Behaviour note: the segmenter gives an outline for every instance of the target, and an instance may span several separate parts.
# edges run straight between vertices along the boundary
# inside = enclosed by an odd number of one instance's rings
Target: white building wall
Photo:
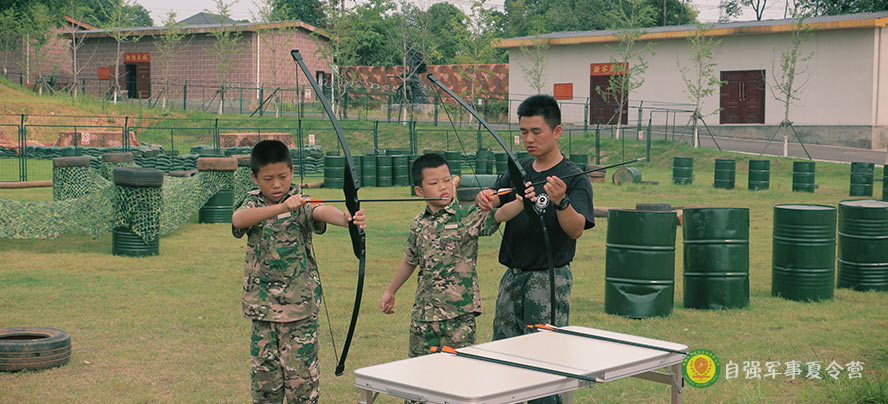
[[[812,37],[802,45],[803,54],[814,52],[812,58],[801,67],[805,72],[799,80],[806,83],[798,101],[790,107],[790,120],[797,125],[874,125],[877,121],[881,124],[888,122],[887,99],[888,90],[878,91],[888,85],[883,79],[878,86],[874,84],[880,75],[876,71],[888,73],[886,63],[880,64],[874,53],[888,54],[888,37],[884,30],[856,29],[849,30],[814,32]],[[590,93],[590,63],[609,63],[615,43],[604,44],[563,46],[551,46],[548,50],[548,63],[545,72],[545,92],[552,94],[554,83],[573,83],[574,100],[565,102],[568,106],[563,105],[563,122],[583,123],[585,110],[581,107]],[[678,64],[688,65],[689,41],[685,38],[666,40],[659,40],[653,43],[654,55],[647,55],[648,66],[644,84],[630,95],[630,105],[637,105],[641,99],[650,107],[658,102],[691,104]],[[716,51],[712,62],[717,64],[716,71],[753,70],[765,70],[769,84],[774,83],[774,75],[779,73],[779,54],[773,48],[789,49],[791,42],[790,33],[768,35],[742,35],[722,37],[722,45]],[[510,54],[510,97],[515,104],[534,92],[525,77],[522,66],[531,67],[530,60],[517,49],[511,49]],[[765,93],[765,125],[778,125],[784,118],[783,104],[774,97],[770,87]],[[719,93],[717,88],[713,95],[705,99],[701,109],[703,113],[710,113],[719,108]],[[719,119],[717,114],[706,117],[708,125],[718,125]],[[630,110],[630,123],[635,119],[636,111]],[[686,114],[677,122],[682,124],[688,119]],[[880,100],[878,108],[873,100]]]

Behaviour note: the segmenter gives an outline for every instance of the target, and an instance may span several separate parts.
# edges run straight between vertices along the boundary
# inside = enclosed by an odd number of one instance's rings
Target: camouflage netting
[[[172,233],[182,224],[193,216],[214,195],[222,189],[231,189],[233,185],[233,179],[232,172],[212,171],[201,171],[196,176],[188,178],[172,177],[165,177],[163,189],[164,208],[161,212],[160,221],[160,235],[167,235]]]
[[[111,230],[111,223],[109,219],[115,216],[113,203],[116,191],[114,186],[95,171],[90,171],[90,177],[86,184],[92,184],[92,187],[87,194],[78,198],[55,201],[26,202],[20,201],[0,200],[0,238],[17,238],[21,239],[52,238],[67,234],[89,234],[95,237]]]
[[[155,240],[158,236],[160,228],[160,219],[163,203],[161,187],[137,187],[122,185],[117,185],[114,197],[115,213],[113,223],[113,228],[122,227],[128,229],[143,239],[146,243]]]
[[[233,188],[235,203],[238,203],[245,195],[249,191],[257,187],[251,177],[251,171],[250,167],[244,167],[242,166],[237,168],[234,174],[234,188]]]
[[[36,239],[57,237],[68,234],[88,234],[95,237],[111,231],[114,227],[125,227],[143,238],[146,242],[172,233],[186,221],[195,215],[208,199],[221,190],[233,188],[233,172],[204,171],[190,178],[165,177],[163,186],[150,188],[123,186],[116,186],[101,176],[98,170],[87,170],[88,177],[70,181],[86,188],[88,193],[78,198],[54,201],[26,202],[22,201],[0,200],[0,238]],[[63,168],[86,168],[82,167],[58,167]]]
[[[82,198],[92,191],[96,189],[97,185],[94,181],[95,172],[87,166],[71,167],[73,166],[63,166],[61,167],[53,167],[53,200],[57,201]]]
[[[104,162],[104,161],[100,164],[99,171],[102,177],[110,181],[113,179],[113,172],[115,168],[122,167],[132,167],[137,166],[132,162]]]

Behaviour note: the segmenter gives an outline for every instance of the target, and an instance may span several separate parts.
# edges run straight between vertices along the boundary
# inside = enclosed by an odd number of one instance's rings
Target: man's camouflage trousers
[[[317,403],[319,398],[318,333],[318,324],[316,316],[297,321],[281,323],[252,320],[251,353],[252,387],[251,392],[253,403],[282,403],[285,396],[288,404],[301,403]]]
[[[412,320],[410,328],[409,345],[409,357],[415,357],[429,354],[431,347],[449,346],[455,348],[465,347],[474,344],[476,330],[475,313],[469,313],[449,320],[424,322]]]

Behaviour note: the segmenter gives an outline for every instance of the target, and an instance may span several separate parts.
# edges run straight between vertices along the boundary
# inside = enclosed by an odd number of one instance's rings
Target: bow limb
[[[526,187],[524,182],[527,175],[526,171],[518,160],[516,155],[509,148],[500,136],[472,106],[466,102],[445,85],[433,74],[429,73],[427,78],[444,91],[468,112],[491,134],[508,155],[508,167],[510,180],[517,194],[523,197]],[[554,268],[550,238],[544,216],[545,211],[537,212],[533,202],[524,197],[523,204],[525,213],[531,218],[536,217],[541,230],[547,255],[550,283],[550,311],[551,323],[555,325],[555,305],[556,301]]]
[[[292,50],[291,55],[305,75],[326,112],[336,133],[346,159],[345,178],[343,190],[346,206],[352,218],[360,209],[360,202],[357,192],[360,187],[356,173],[354,162],[346,138],[329,102],[326,98],[320,86],[311,73],[298,50]],[[350,221],[348,226],[354,254],[359,261],[358,276],[356,287],[356,292],[351,320],[340,358],[335,371],[335,376],[342,376],[348,352],[355,330],[360,309],[365,272],[366,254],[366,236],[363,230]]]

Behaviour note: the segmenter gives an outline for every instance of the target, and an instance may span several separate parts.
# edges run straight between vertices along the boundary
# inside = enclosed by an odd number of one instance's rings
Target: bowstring
[[[326,302],[324,289],[322,283],[321,276],[319,268],[316,271],[321,292],[321,298],[323,307],[327,322],[332,345],[333,349],[334,357],[334,362],[339,363],[339,357],[338,352],[336,346],[334,334]],[[310,249],[310,251],[313,257],[317,257],[316,253],[314,249],[314,245],[312,242]]]
[[[450,124],[456,136],[461,148],[465,154],[468,154],[465,146],[456,128],[447,106],[445,103],[443,108]],[[507,253],[513,263],[516,262],[509,248],[508,243],[501,243],[501,245],[505,247]],[[482,188],[481,192],[484,191],[477,176],[478,176],[477,170],[473,167],[472,173],[479,188]],[[504,240],[503,229],[498,226],[497,231],[502,242]],[[438,99],[443,100],[440,94],[440,90],[436,84],[435,89]],[[476,154],[476,168],[477,166],[477,152]],[[461,165],[461,158],[460,163]]]

